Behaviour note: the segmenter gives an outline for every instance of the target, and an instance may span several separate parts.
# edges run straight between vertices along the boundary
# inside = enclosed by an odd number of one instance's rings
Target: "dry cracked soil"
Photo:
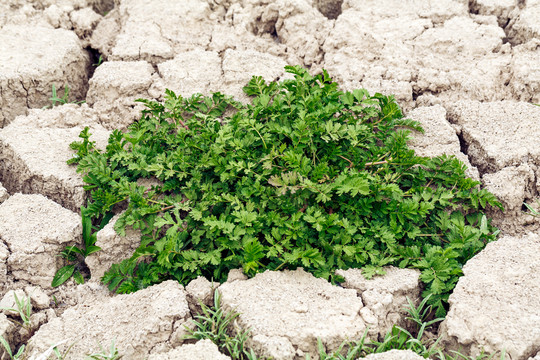
[[[450,310],[439,330],[444,348],[475,356],[485,349],[489,354],[504,348],[510,360],[539,360],[540,352],[540,221],[524,212],[523,202],[534,205],[540,191],[540,105],[540,56],[540,0],[0,0],[0,306],[13,307],[14,295],[31,298],[32,315],[27,329],[16,326],[17,314],[6,310],[0,313],[0,333],[14,348],[27,343],[26,356],[40,360],[52,345],[72,346],[69,358],[78,359],[114,341],[125,359],[228,359],[209,340],[188,343],[180,339],[200,307],[199,300],[211,305],[215,286],[202,277],[184,287],[171,280],[128,295],[113,295],[97,281],[109,266],[134,252],[140,237],[135,230],[122,237],[113,231],[114,220],[97,235],[102,251],[86,258],[93,279],[84,285],[67,284],[54,289],[49,285],[61,262],[57,255],[65,246],[81,242],[80,206],[85,203],[82,178],[66,162],[72,155],[69,145],[87,125],[102,147],[112,129],[125,128],[140,115],[141,107],[132,101],[138,97],[161,100],[166,87],[182,95],[220,91],[246,101],[242,88],[252,75],[261,75],[267,80],[284,80],[286,64],[300,64],[314,73],[324,68],[344,89],[363,88],[396,96],[407,117],[420,121],[427,133],[415,137],[410,144],[421,155],[453,154],[468,164],[468,174],[501,199],[506,211],[490,210],[501,235],[463,267],[464,274],[450,298]],[[237,270],[218,288],[224,308],[240,311],[239,326],[252,329],[248,342],[258,356],[282,360],[317,358],[317,338],[331,352],[345,339],[359,338],[367,328],[371,337],[383,336],[395,324],[403,324],[405,298],[419,299],[420,285],[417,270],[389,268],[385,276],[366,281],[357,269],[342,271],[346,282],[337,287],[302,270],[262,273],[248,280]],[[61,96],[68,85],[70,100],[86,103],[50,107],[53,84]],[[415,354],[395,351],[371,356],[367,359],[417,359]],[[0,359],[9,357],[0,347]]]

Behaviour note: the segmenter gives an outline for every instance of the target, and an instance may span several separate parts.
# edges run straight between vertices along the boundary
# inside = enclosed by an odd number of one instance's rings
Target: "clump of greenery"
[[[62,105],[70,103],[75,104],[81,104],[86,102],[84,101],[76,101],[70,102],[69,99],[69,92],[70,90],[68,86],[64,86],[64,95],[61,97],[58,96],[56,87],[53,83],[52,88],[52,95],[49,99],[51,102],[51,106],[46,106],[42,109],[53,108],[58,104]]]
[[[335,351],[328,353],[322,341],[318,338],[318,355],[320,360],[352,360],[372,354],[381,353],[392,350],[410,350],[425,358],[431,358],[441,360],[492,360],[500,352],[500,360],[504,360],[506,356],[504,351],[487,354],[483,351],[478,357],[471,357],[455,351],[444,352],[439,345],[440,339],[428,339],[425,335],[425,331],[429,330],[433,331],[436,323],[440,322],[444,318],[428,319],[432,313],[431,306],[427,305],[430,295],[420,302],[417,307],[408,297],[408,305],[404,307],[409,315],[406,319],[412,321],[414,329],[410,331],[396,325],[387,333],[382,341],[372,341],[367,339],[368,331],[367,328],[360,340],[344,341]],[[224,353],[234,360],[264,360],[256,356],[254,351],[246,346],[245,342],[249,334],[249,330],[243,331],[237,327],[234,321],[240,314],[233,311],[225,311],[220,304],[220,295],[217,289],[214,296],[214,305],[209,307],[201,303],[203,314],[196,316],[196,320],[193,320],[195,326],[193,330],[186,326],[189,333],[184,339],[209,339]],[[310,354],[306,354],[305,360],[311,360]]]
[[[249,335],[249,331],[242,331],[238,329],[233,330],[234,321],[239,315],[239,313],[226,311],[221,307],[220,294],[216,289],[214,295],[214,305],[210,308],[201,302],[202,314],[196,315],[194,321],[195,329],[185,326],[189,333],[184,339],[195,339],[197,340],[208,339],[218,346],[219,350],[229,356],[233,360],[256,360],[258,359],[253,350],[248,348],[245,343]]]
[[[62,284],[73,276],[76,283],[81,284],[85,282],[85,274],[88,279],[88,271],[86,271],[86,265],[84,261],[87,256],[102,249],[95,245],[97,238],[96,233],[104,227],[114,215],[111,213],[104,215],[99,226],[93,226],[91,217],[87,215],[87,208],[81,206],[82,228],[82,234],[83,246],[79,247],[75,245],[66,247],[61,253],[60,256],[65,259],[68,264],[59,269],[56,273],[52,281],[51,286],[56,287]]]
[[[382,266],[390,265],[420,269],[425,289],[423,295],[442,317],[445,313],[445,304],[460,275],[463,264],[495,238],[498,232],[483,213],[487,206],[502,207],[492,194],[478,187],[479,183],[465,177],[465,165],[454,157],[442,156],[433,158],[419,157],[407,145],[411,129],[422,132],[419,122],[404,118],[393,96],[371,95],[364,89],[342,92],[325,71],[314,77],[300,67],[286,66],[295,79],[267,83],[260,77],[253,77],[244,89],[246,94],[253,97],[252,104],[244,105],[220,93],[183,98],[167,90],[164,103],[147,100],[138,100],[146,105],[140,120],[131,125],[128,132],[113,131],[105,151],[96,150],[87,129],[80,135],[83,141],[71,145],[78,153],[71,161],[84,176],[85,189],[91,191],[87,214],[98,222],[120,202],[128,207],[114,227],[122,235],[127,225],[140,230],[143,235],[140,246],[131,258],[113,266],[102,279],[111,289],[124,294],[172,278],[184,284],[200,275],[220,281],[225,280],[229,270],[242,267],[249,276],[265,270],[293,269],[300,266],[319,277],[337,281],[335,269],[362,268],[366,278],[383,273]],[[142,178],[159,180],[160,184],[149,188],[136,184]]]

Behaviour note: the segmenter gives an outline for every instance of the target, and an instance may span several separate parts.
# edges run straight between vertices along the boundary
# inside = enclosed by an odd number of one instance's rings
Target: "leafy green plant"
[[[244,105],[220,93],[184,98],[167,89],[164,103],[140,99],[147,108],[127,132],[113,131],[105,151],[96,150],[87,128],[81,135],[82,141],[71,145],[78,152],[71,161],[83,175],[90,198],[87,215],[99,219],[120,203],[127,208],[114,227],[122,235],[128,225],[142,232],[141,244],[131,258],[111,268],[102,279],[112,291],[129,292],[172,278],[184,284],[201,275],[224,282],[229,270],[241,267],[250,276],[265,270],[293,269],[300,266],[316,275],[335,282],[342,279],[334,274],[335,269],[361,268],[367,278],[384,273],[383,265],[418,268],[425,287],[423,294],[440,316],[444,316],[448,297],[462,272],[462,265],[495,238],[498,232],[483,213],[487,206],[503,207],[493,195],[465,176],[465,165],[454,157],[442,156],[433,158],[419,157],[407,146],[411,130],[423,131],[418,122],[404,118],[393,96],[377,94],[370,96],[365,89],[341,92],[326,71],[314,77],[301,67],[286,66],[295,79],[267,83],[260,77],[253,77],[244,88],[246,94],[253,97],[251,104]],[[136,184],[139,178],[159,180],[159,184],[150,188]]]
[[[94,244],[97,240],[96,233],[92,230],[98,231],[102,229],[108,222],[112,218],[113,214],[111,213],[106,214],[98,227],[93,227],[91,218],[87,215],[88,209],[81,206],[82,228],[83,247],[72,246],[68,246],[62,251],[60,256],[64,258],[69,263],[57,271],[52,281],[51,287],[55,287],[59,286],[68,280],[72,276],[77,283],[80,284],[84,283],[85,279],[83,273],[84,260],[87,256],[102,249]]]
[[[217,289],[214,294],[214,307],[209,307],[201,302],[203,314],[197,315],[193,321],[195,325],[195,330],[185,326],[189,333],[184,339],[198,339],[196,340],[208,339],[218,346],[219,349],[234,360],[258,360],[252,349],[246,349],[245,342],[249,334],[249,331],[232,330],[234,320],[240,315],[235,312],[225,312],[221,306],[220,301],[220,295]],[[231,335],[234,331],[235,335]]]
[[[51,103],[51,104],[50,108],[54,107],[58,104],[62,105],[70,103],[77,104],[81,104],[85,102],[86,101],[76,101],[70,102],[69,99],[69,92],[70,90],[68,86],[64,86],[64,95],[61,97],[58,96],[56,87],[53,83],[52,88],[52,95],[50,99]],[[49,107],[50,106],[45,106],[44,109]]]
[[[24,355],[25,345],[20,346],[17,352],[14,355],[9,344],[6,339],[2,336],[0,334],[0,342],[11,360],[17,360],[22,359],[23,353]]]
[[[32,309],[31,300],[30,296],[19,299],[16,293],[13,293],[16,306],[16,308],[0,307],[0,310],[5,310],[17,313],[21,319],[22,323],[21,326],[28,328],[30,325],[30,318],[32,314]]]

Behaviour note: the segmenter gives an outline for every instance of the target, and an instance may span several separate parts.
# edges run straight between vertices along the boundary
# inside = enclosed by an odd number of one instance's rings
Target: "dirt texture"
[[[318,356],[317,339],[321,340],[328,351],[336,350],[345,339],[360,339],[366,327],[366,320],[361,317],[361,310],[364,306],[361,298],[357,296],[356,291],[333,286],[325,280],[317,278],[301,269],[293,271],[274,272],[267,271],[248,280],[222,284],[218,289],[223,307],[240,313],[239,322],[241,327],[251,329],[250,345],[260,357],[271,357],[276,360],[290,360],[304,358],[304,354],[310,354],[313,359]]]
[[[117,347],[123,349],[124,357],[135,360],[147,358],[154,348],[161,352],[170,350],[169,340],[174,330],[190,319],[189,309],[182,286],[174,281],[167,281],[132,294],[120,295],[109,299],[77,305],[68,309],[59,317],[53,319],[39,329],[29,342],[27,352],[28,356],[35,356],[42,353],[48,349],[50,345],[66,340],[60,347],[64,349],[73,344],[69,354],[74,358],[82,358],[87,354],[99,352],[101,347],[108,348],[113,338]]]
[[[5,201],[9,197],[9,193],[7,191],[2,185],[0,182],[0,204]]]
[[[220,284],[211,282],[204,277],[200,276],[190,282],[185,288],[187,295],[187,299],[190,310],[192,315],[204,315],[202,308],[203,305],[211,308],[214,304],[214,291],[218,288]]]
[[[39,108],[50,105],[51,89],[54,84],[62,97],[66,85],[70,90],[70,101],[84,99],[87,89],[88,68],[90,64],[88,55],[82,50],[79,39],[73,32],[61,29],[18,25],[3,26],[0,36],[0,128],[5,126],[18,115],[25,114],[29,108]]]
[[[410,350],[393,350],[382,353],[376,354],[371,354],[365,357],[357,359],[360,360],[362,359],[367,360],[420,360],[424,358],[415,353]]]
[[[376,276],[369,280],[365,279],[360,269],[339,270],[335,273],[342,276],[346,279],[341,285],[345,288],[356,290],[358,295],[362,300],[364,306],[360,311],[361,316],[369,326],[369,334],[375,338],[379,337],[383,339],[387,332],[391,330],[394,325],[409,327],[405,319],[409,315],[405,309],[408,304],[407,298],[416,306],[420,301],[420,296],[421,284],[419,280],[420,271],[411,269],[401,269],[393,267],[386,267],[386,276]]]
[[[85,261],[90,270],[91,276],[91,281],[99,282],[104,274],[109,269],[112,264],[118,263],[125,259],[129,258],[134,252],[140,244],[141,236],[140,231],[130,228],[126,229],[125,237],[120,235],[113,229],[121,213],[112,218],[106,226],[97,233],[97,240],[95,245],[100,247],[102,251],[97,252],[86,257]]]
[[[44,288],[49,288],[56,271],[62,265],[58,255],[65,246],[78,244],[80,241],[82,228],[80,216],[41,195],[25,195],[18,193],[13,195],[0,205],[0,242],[8,248],[8,257],[3,261],[7,266],[7,271],[14,280],[23,281],[40,286]]]
[[[109,130],[120,129],[126,129],[128,125],[140,118],[141,110],[145,107],[141,104],[137,104],[134,100],[141,98],[152,98],[149,93],[153,80],[154,70],[150,64],[144,61],[134,61],[130,62],[118,61],[110,61],[102,64],[97,68],[89,82],[89,88],[87,96],[87,102],[99,115],[101,123]]]
[[[466,175],[476,180],[480,180],[480,176],[476,167],[470,164],[469,159],[465,154],[461,152],[461,144],[455,130],[447,120],[447,114],[446,109],[439,105],[425,107],[418,107],[408,113],[408,118],[418,121],[421,125],[425,132],[423,134],[413,133],[409,146],[414,149],[417,155],[431,157],[439,156],[445,154],[450,156],[453,155],[462,161],[467,167]]]
[[[176,348],[166,353],[162,353],[148,357],[148,360],[230,360],[230,358],[219,352],[219,348],[210,340],[207,339],[201,340],[194,344],[186,344]]]
[[[71,105],[58,107],[47,110],[33,110],[28,117],[19,117],[8,126],[0,130],[0,176],[3,185],[11,193],[20,192],[28,194],[41,194],[46,196],[72,211],[79,212],[81,206],[85,205],[86,197],[81,176],[76,173],[76,167],[67,165],[66,161],[74,156],[74,151],[68,146],[74,141],[80,140],[77,135],[83,130],[82,123],[91,126],[91,132],[99,147],[104,148],[110,132],[98,124],[98,120],[92,110],[85,106],[81,107]]]
[[[442,331],[445,335],[447,348],[461,351],[462,353],[477,356],[483,347],[489,353],[506,348],[507,359],[516,360],[525,360],[540,354],[540,300],[537,295],[540,290],[540,236],[532,233],[526,236],[518,237],[505,236],[490,244],[463,267],[464,276],[462,276],[449,300],[451,305],[450,310],[442,326]]]
[[[477,101],[459,101],[447,107],[449,121],[458,126],[463,143],[470,161],[483,174],[482,181],[486,188],[494,193],[503,203],[506,211],[493,210],[492,214],[496,224],[508,234],[517,234],[526,232],[525,227],[530,230],[538,229],[539,223],[537,219],[525,214],[522,210],[522,204],[538,197],[538,181],[540,158],[540,151],[537,147],[534,134],[540,131],[540,107],[528,103],[507,101],[481,103]]]

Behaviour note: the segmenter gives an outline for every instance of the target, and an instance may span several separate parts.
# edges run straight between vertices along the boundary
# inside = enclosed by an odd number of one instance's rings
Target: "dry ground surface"
[[[200,308],[197,299],[212,303],[212,283],[200,278],[184,288],[172,280],[129,295],[112,295],[97,281],[110,265],[130,255],[140,239],[135,230],[120,238],[110,224],[98,233],[98,244],[104,250],[86,259],[93,279],[85,285],[68,284],[54,289],[49,285],[61,262],[57,255],[65,246],[81,242],[81,221],[79,210],[85,199],[82,178],[66,162],[72,155],[69,145],[86,125],[90,127],[99,144],[104,145],[112,128],[124,128],[139,116],[141,108],[132,101],[140,97],[161,100],[166,87],[182,95],[220,91],[246,101],[241,89],[252,75],[261,75],[267,80],[283,80],[285,64],[301,64],[314,73],[324,68],[346,89],[361,88],[395,95],[407,116],[421,122],[427,133],[414,139],[411,144],[420,155],[454,154],[469,166],[468,173],[501,199],[507,211],[490,213],[503,233],[464,267],[464,274],[450,299],[450,310],[440,329],[444,347],[472,355],[506,349],[508,360],[540,360],[540,222],[523,212],[523,202],[534,204],[540,190],[540,107],[533,105],[540,102],[540,0],[36,0],[1,0],[0,5],[0,279],[0,306],[13,306],[13,294],[31,297],[33,313],[29,330],[15,326],[16,315],[8,311],[0,314],[0,334],[13,345],[28,343],[26,354],[36,359],[54,343],[74,344],[70,354],[75,360],[115,341],[125,359],[226,359],[210,341],[182,342],[184,328]],[[345,339],[360,337],[367,328],[371,337],[383,336],[394,323],[403,323],[405,298],[419,299],[420,285],[417,271],[390,269],[387,275],[367,282],[355,269],[343,272],[346,281],[341,288],[302,271],[266,272],[248,280],[233,271],[228,282],[218,287],[224,308],[239,310],[241,326],[252,329],[249,342],[259,356],[272,356],[275,360],[317,358],[317,338],[331,351]],[[70,101],[86,101],[81,105],[71,104],[49,108],[53,84],[62,96],[65,85],[70,87]],[[410,353],[373,354],[368,359],[414,359]],[[2,360],[8,356],[0,349]]]

